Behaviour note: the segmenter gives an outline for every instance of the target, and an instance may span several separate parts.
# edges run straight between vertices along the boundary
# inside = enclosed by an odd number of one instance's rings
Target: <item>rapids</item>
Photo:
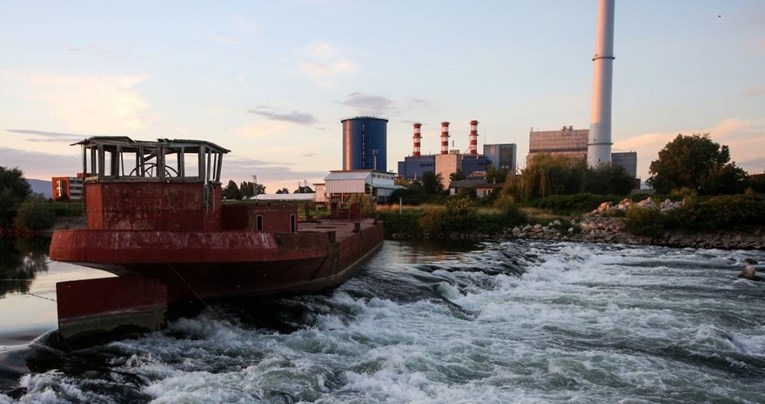
[[[0,395],[0,402],[281,402],[358,403],[383,402],[765,402],[765,284],[736,279],[747,257],[765,263],[764,252],[680,249],[518,241],[481,243],[472,246],[427,248],[421,244],[386,241],[384,248],[341,288],[324,295],[219,303],[195,317],[172,321],[167,330],[74,352],[62,352],[48,345],[44,335],[30,345],[25,359],[36,371],[18,375],[18,388]]]

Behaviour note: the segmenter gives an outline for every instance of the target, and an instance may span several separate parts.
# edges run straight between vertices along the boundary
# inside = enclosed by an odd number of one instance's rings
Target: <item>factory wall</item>
[[[499,169],[505,169],[512,173],[516,173],[517,163],[516,165],[517,157],[517,146],[511,142],[507,144],[485,144],[483,147],[483,154],[494,168]]]
[[[405,157],[404,161],[398,161],[398,175],[409,180],[417,179],[421,179],[423,174],[428,171],[435,172],[435,155],[426,155],[424,156],[411,156]]]
[[[611,155],[611,164],[614,166],[619,166],[623,168],[625,172],[633,178],[637,178],[637,153],[633,151],[631,152],[613,152]]]

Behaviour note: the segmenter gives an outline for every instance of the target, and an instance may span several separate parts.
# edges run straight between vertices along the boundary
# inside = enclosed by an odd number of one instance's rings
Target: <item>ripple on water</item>
[[[93,349],[90,354],[103,358],[107,373],[89,376],[52,370],[23,376],[27,401],[110,401],[115,391],[136,401],[174,402],[241,401],[293,402],[298,401],[335,402],[615,402],[765,401],[765,314],[756,303],[765,297],[764,286],[734,279],[745,257],[765,261],[763,253],[519,241],[481,244],[469,250],[423,250],[416,244],[389,242],[353,279],[331,294],[274,300],[266,304],[218,305],[202,316],[174,321],[167,330]]]

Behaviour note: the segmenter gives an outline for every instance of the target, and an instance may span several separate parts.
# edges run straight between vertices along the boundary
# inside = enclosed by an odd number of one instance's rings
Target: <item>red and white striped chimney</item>
[[[421,154],[421,129],[422,123],[413,123],[414,130],[413,139],[413,156],[418,158]]]
[[[449,122],[442,122],[441,125],[441,154],[448,154],[449,124]]]
[[[469,155],[477,155],[477,139],[478,135],[477,128],[478,122],[479,121],[475,120],[470,121],[469,150]]]

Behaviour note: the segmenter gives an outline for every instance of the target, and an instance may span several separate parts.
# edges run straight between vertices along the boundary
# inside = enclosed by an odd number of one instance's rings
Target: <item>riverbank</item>
[[[625,218],[616,217],[590,216],[586,215],[572,221],[572,226],[562,230],[559,223],[554,222],[550,225],[533,225],[517,226],[510,229],[505,229],[499,236],[506,239],[533,239],[601,243],[614,243],[634,245],[650,245],[683,248],[728,249],[761,250],[765,249],[765,228],[757,227],[745,230],[724,230],[712,232],[698,232],[668,231],[657,237],[638,236],[625,231]]]
[[[496,233],[466,232],[452,232],[448,238],[455,240],[512,239],[524,239],[558,241],[625,244],[632,245],[649,245],[682,248],[765,250],[765,228],[759,226],[741,230],[724,230],[708,232],[668,231],[656,237],[634,235],[625,230],[625,218],[587,214],[573,219],[566,224],[556,219],[545,225],[539,224],[530,224],[507,227]],[[410,234],[395,233],[389,238],[405,240],[413,238]],[[427,233],[421,236],[426,239],[433,238]]]

